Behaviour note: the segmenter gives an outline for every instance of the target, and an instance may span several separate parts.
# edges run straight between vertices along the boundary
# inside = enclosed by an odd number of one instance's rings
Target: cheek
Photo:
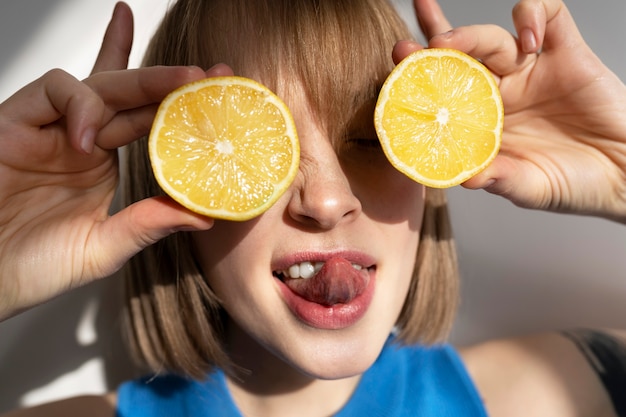
[[[247,252],[245,248],[246,241],[245,237],[249,235],[253,229],[256,220],[246,222],[238,222],[216,221],[214,227],[207,231],[199,232],[192,234],[194,255],[198,262],[203,274],[209,285],[221,299],[224,295],[223,291],[235,288],[240,282],[235,278],[239,275],[232,272],[249,264],[244,255]],[[224,285],[224,277],[228,277],[229,285]]]
[[[409,222],[410,230],[419,231],[421,224],[421,213],[423,212],[425,187],[410,179],[393,167],[381,149],[364,149],[356,148],[339,154],[339,160],[353,192],[360,201],[364,212],[367,216],[377,221],[391,224]]]
[[[219,300],[220,306],[237,322],[244,323],[257,322],[256,318],[263,313],[257,310],[256,300],[262,299],[265,288],[256,288],[254,277],[259,275],[254,266],[254,260],[250,258],[250,251],[246,248],[245,241],[236,243],[234,236],[239,236],[238,230],[229,228],[230,233],[224,233],[218,226],[217,230],[197,233],[194,237],[194,247],[197,259],[202,271],[204,278]]]
[[[377,220],[381,234],[385,236],[386,246],[394,259],[397,276],[404,277],[398,288],[407,288],[412,275],[419,241],[423,218],[425,201],[425,187],[415,182],[388,165],[386,169],[379,171],[378,175],[372,177],[370,183],[371,194],[367,194],[362,202],[364,211],[368,216]],[[403,302],[404,296],[401,290],[399,294]]]
[[[394,171],[386,185],[382,186],[380,192],[391,203],[387,205],[392,211],[396,211],[397,215],[408,219],[412,225],[411,229],[416,231],[420,229],[424,205],[425,187],[413,181],[399,172],[394,170]]]
[[[390,166],[384,169],[370,172],[367,181],[359,186],[359,195],[365,214],[378,221],[388,224],[407,224],[411,231],[420,231],[424,204],[425,188],[402,174]]]

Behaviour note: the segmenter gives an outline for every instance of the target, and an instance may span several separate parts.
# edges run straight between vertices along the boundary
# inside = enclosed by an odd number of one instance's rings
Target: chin
[[[364,329],[365,333],[360,335],[345,331],[331,332],[323,336],[318,335],[310,339],[300,338],[299,348],[292,346],[287,355],[283,355],[283,360],[304,374],[317,379],[334,380],[352,377],[362,374],[369,369],[378,357],[389,335],[389,332],[377,331]]]
[[[358,358],[353,357],[347,358],[339,358],[338,361],[325,359],[314,363],[308,363],[298,366],[300,372],[312,378],[322,380],[338,380],[352,377],[363,374],[373,365],[378,356],[379,351],[376,355],[366,355],[360,354]]]

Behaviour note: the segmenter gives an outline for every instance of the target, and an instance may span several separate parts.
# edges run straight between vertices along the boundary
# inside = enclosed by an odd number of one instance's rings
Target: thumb
[[[199,231],[211,229],[215,220],[192,212],[175,202],[171,198],[162,196],[148,198],[135,203],[125,208],[112,216],[104,223],[97,238],[101,243],[94,246],[98,252],[93,254],[93,259],[97,260],[95,267],[100,271],[95,273],[106,277],[117,271],[133,256],[145,248],[174,233],[181,231]],[[102,254],[107,254],[105,259]]]
[[[524,167],[524,162],[511,155],[500,153],[487,168],[462,184],[463,187],[469,189],[482,189],[492,194],[506,198],[518,207],[531,208],[541,208],[547,206],[549,199],[549,194],[542,179]]]
[[[401,40],[395,44],[392,53],[392,58],[395,64],[399,64],[402,60],[412,53],[418,50],[423,49],[422,45],[418,43],[413,41]]]
[[[507,197],[511,192],[515,184],[519,184],[518,177],[521,171],[517,166],[515,159],[511,157],[502,150],[489,165],[485,169],[469,179],[462,184],[463,187],[469,189],[483,189],[491,193]]]

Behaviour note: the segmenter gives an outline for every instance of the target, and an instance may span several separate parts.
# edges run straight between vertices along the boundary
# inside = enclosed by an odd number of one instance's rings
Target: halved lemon
[[[503,127],[504,113],[502,101],[498,86],[492,74],[483,64],[459,50],[430,48],[417,51],[406,57],[390,74],[381,89],[375,111],[375,127],[384,151],[391,163],[401,172],[416,181],[430,187],[445,188],[460,184],[486,168],[496,156],[500,147]]]
[[[291,184],[298,170],[299,158],[299,143],[293,118],[286,104],[265,86],[248,78],[228,76],[203,79],[183,86],[168,95],[158,109],[149,138],[149,155],[156,180],[164,191],[180,204],[197,213],[215,218],[242,221],[258,216],[272,206]]]

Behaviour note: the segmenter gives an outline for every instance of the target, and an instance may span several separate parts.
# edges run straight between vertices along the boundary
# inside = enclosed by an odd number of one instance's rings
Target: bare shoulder
[[[581,417],[585,416],[606,417],[616,417],[610,397],[598,374],[575,340],[560,333],[546,333],[515,338],[496,340],[460,349],[461,355],[484,401],[490,416],[523,417],[544,416]],[[623,337],[622,333],[613,336]]]
[[[0,417],[75,417],[88,415],[91,417],[115,417],[116,413],[116,395],[113,393],[102,396],[82,396],[58,401],[29,408],[13,411]]]

